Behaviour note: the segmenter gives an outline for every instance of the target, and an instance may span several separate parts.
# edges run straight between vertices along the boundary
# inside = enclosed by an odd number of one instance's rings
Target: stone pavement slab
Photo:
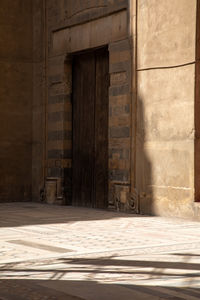
[[[40,299],[59,300],[113,300],[177,299],[195,300],[200,299],[200,237],[199,222],[193,222],[186,220],[134,215],[108,211],[64,206],[53,206],[35,203],[8,203],[0,205],[0,300],[36,300]]]

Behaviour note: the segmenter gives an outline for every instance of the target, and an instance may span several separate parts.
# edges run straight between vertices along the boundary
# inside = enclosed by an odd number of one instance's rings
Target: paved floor
[[[0,300],[93,300],[154,300],[163,299],[178,300],[182,299],[191,300],[200,299],[200,236],[199,223],[184,220],[132,215],[105,211],[71,207],[51,206],[32,203],[17,203],[13,204],[0,204]]]

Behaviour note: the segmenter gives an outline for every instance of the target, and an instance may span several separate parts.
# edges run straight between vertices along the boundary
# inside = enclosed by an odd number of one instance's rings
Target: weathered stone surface
[[[49,159],[56,158],[54,159],[59,158],[65,158],[63,159],[71,158],[72,156],[72,150],[70,149],[66,149],[62,150],[58,149],[52,149],[54,150],[49,150],[48,153],[48,157]]]
[[[130,133],[130,131],[129,127],[111,127],[110,130],[110,137],[113,138],[124,138],[129,137]]]
[[[71,139],[72,136],[72,132],[71,131],[63,130],[65,131],[59,130],[61,131],[50,131],[48,134],[48,140],[53,140],[51,141],[58,140]]]
[[[0,48],[0,58],[8,61],[10,60],[31,62],[32,58],[31,56],[32,52],[32,6],[31,8],[32,1],[16,0],[15,2],[8,0],[2,0],[0,8],[1,31]]]
[[[50,177],[62,177],[63,175],[63,169],[59,167],[50,167],[52,168],[48,168],[48,171],[47,176]]]
[[[124,170],[116,169],[112,169],[114,170],[109,170],[109,177],[111,181],[123,182],[127,182],[129,179],[129,170]]]
[[[194,65],[186,66],[185,67],[160,70],[152,70],[140,72],[138,74],[138,93],[139,99],[138,112],[138,129],[143,126],[146,141],[147,140],[152,140],[156,141],[165,140],[189,140],[194,138],[194,78],[195,74]],[[141,123],[139,121],[142,117]]]
[[[130,72],[131,64],[130,66],[130,61],[123,60],[121,63],[121,61],[119,61],[115,63],[110,63],[109,73],[110,71],[110,73],[114,73],[126,71],[127,73]],[[111,53],[111,57],[113,56]],[[119,59],[120,60],[120,56]]]
[[[122,105],[116,106],[118,105],[114,105],[109,107],[110,116],[112,116],[112,118],[110,122],[111,122],[113,118],[114,119],[113,117],[117,117],[117,116],[119,117],[120,116],[125,119],[126,123],[128,120],[127,116],[130,114],[130,105]]]
[[[122,40],[115,42],[109,44],[109,51],[112,52],[122,52],[130,50],[130,41],[127,39],[123,40]]]
[[[71,121],[72,119],[72,117],[71,112],[63,111],[65,112],[61,111],[55,111],[57,112],[52,112],[48,114],[48,121],[51,122],[57,122],[66,120]]]
[[[130,153],[129,149],[118,149],[112,148],[110,149],[109,150],[109,158],[124,159],[128,159],[130,154]]]
[[[112,96],[116,96],[128,94],[130,91],[130,86],[126,84],[126,85],[113,86],[109,88],[109,95]]]
[[[126,72],[117,72],[113,74],[111,74],[110,79],[110,84],[113,85],[118,85],[126,83],[127,77]]]
[[[49,96],[48,99],[49,104],[51,104],[62,103],[67,102],[71,100],[71,96],[70,95],[62,94],[61,95]]]
[[[178,0],[162,0],[158,2],[157,0],[146,0],[148,1],[139,0],[138,3],[138,68],[165,67],[188,63],[195,60],[195,42],[196,20],[196,0],[190,0],[192,1],[184,0],[180,1]]]
[[[56,55],[65,53],[69,53],[100,46],[119,40],[123,39],[127,37],[127,13],[124,9],[124,11],[116,13],[112,15],[108,16],[83,24],[57,31],[53,35],[53,44],[52,55]]]
[[[141,212],[146,213],[191,217],[195,212],[194,204],[194,147],[195,131],[194,108],[195,73],[195,38],[196,16],[196,1],[171,1],[138,1],[138,62],[138,82],[137,123],[136,179],[136,188],[140,196],[140,204]]]

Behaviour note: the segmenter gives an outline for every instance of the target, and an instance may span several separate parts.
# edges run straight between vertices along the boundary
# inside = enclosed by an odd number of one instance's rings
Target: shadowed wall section
[[[32,3],[33,34],[33,87],[32,114],[32,200],[36,201],[40,200],[41,196],[41,192],[44,187],[44,178],[45,168],[44,164],[45,158],[45,144],[46,142],[45,131],[47,92],[47,79],[46,81],[47,73],[46,75],[47,63],[46,55],[48,47],[46,28],[47,19],[46,12],[46,0],[34,0]]]
[[[20,0],[13,1],[11,0],[1,0],[0,9],[0,83],[0,118],[1,122],[0,131],[0,201],[22,201],[31,199],[31,176],[32,150],[31,146],[32,132],[32,114],[31,110],[32,96],[32,9],[31,5],[32,1]]]

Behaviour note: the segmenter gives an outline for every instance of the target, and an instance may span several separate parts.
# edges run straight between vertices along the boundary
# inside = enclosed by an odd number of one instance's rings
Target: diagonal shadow
[[[112,283],[106,284],[95,281],[90,281],[82,280],[84,281],[62,280],[60,281],[56,280],[52,281],[46,280],[0,280],[0,291],[1,299],[14,300],[38,299],[43,300],[45,299],[52,300],[120,300],[124,299],[129,300],[166,300],[183,300],[189,299],[198,300],[200,297],[200,290],[197,288],[181,287],[159,286],[153,286],[145,284],[144,285],[130,284],[114,284]]]
[[[128,218],[132,218],[149,217],[147,216],[142,216],[134,214],[129,214],[121,212],[106,210],[99,209],[78,207],[66,206],[61,206],[33,203],[11,203],[1,204],[0,202],[0,228],[25,226],[28,225],[36,225],[68,223],[72,223],[81,221],[85,222],[90,221],[96,221],[113,219],[120,218],[126,219]]]

